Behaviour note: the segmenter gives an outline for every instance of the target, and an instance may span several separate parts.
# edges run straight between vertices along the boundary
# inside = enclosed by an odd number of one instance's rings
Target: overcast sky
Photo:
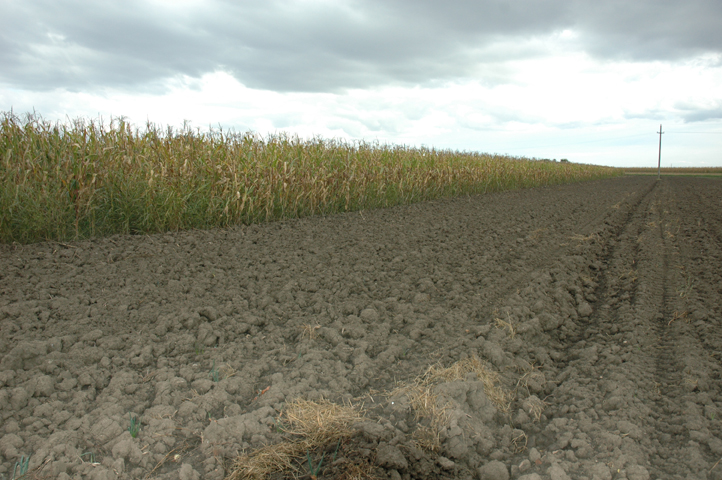
[[[140,127],[149,121],[179,127],[185,119],[203,130],[211,126],[263,134],[285,130],[305,137],[320,136],[516,155],[620,166],[656,166],[659,124],[663,124],[662,166],[722,166],[722,0],[451,0],[199,1],[0,0],[0,111],[36,112],[48,119],[125,117]]]

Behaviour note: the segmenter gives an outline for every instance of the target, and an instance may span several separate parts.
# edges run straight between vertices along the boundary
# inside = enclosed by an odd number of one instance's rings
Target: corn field
[[[252,133],[213,131],[204,133],[185,127],[179,130],[163,129],[149,122],[142,131],[122,119],[114,119],[107,125],[100,121],[78,119],[62,124],[47,121],[36,115],[17,116],[11,112],[2,114],[0,137],[0,243],[27,243],[48,240],[70,240],[118,234],[144,234],[192,228],[209,228],[385,207],[433,199],[604,178],[623,174],[619,169],[567,163],[553,163],[506,156],[314,138],[310,141],[283,134],[260,137]]]

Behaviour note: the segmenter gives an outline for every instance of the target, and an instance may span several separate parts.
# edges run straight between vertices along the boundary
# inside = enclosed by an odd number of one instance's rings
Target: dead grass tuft
[[[499,318],[495,318],[494,320],[496,324],[496,328],[500,328],[508,330],[509,335],[512,340],[516,333],[516,329],[513,324],[509,315],[507,315],[507,322]]]
[[[321,328],[321,325],[317,325],[305,324],[301,327],[302,331],[301,336],[302,338],[306,336],[311,340],[315,339],[317,335],[317,330]]]
[[[291,472],[296,475],[307,453],[352,435],[351,425],[361,418],[362,412],[358,407],[347,405],[338,405],[325,400],[317,402],[298,399],[289,403],[279,417],[279,423],[283,425],[283,430],[289,438],[280,443],[263,447],[249,454],[240,456],[235,462],[232,473],[227,477],[228,480],[263,479],[274,473],[283,472]]]
[[[548,404],[534,395],[533,395],[524,400],[523,405],[524,410],[530,414],[537,422],[541,420],[541,417],[545,409]]]
[[[529,395],[529,382],[537,382],[543,386],[546,382],[545,374],[541,370],[541,366],[539,366],[534,363],[523,362],[528,365],[518,369],[524,374],[518,379],[516,387],[517,389],[524,388]]]
[[[586,236],[579,234],[575,234],[570,237],[573,241],[574,240],[582,242],[593,240],[599,241],[599,236],[595,233],[593,233],[587,236]]]
[[[439,451],[441,444],[440,432],[443,425],[439,422],[433,422],[429,425],[419,425],[412,435],[412,439],[419,448],[429,451],[435,452]]]
[[[277,429],[283,432],[286,439],[278,444],[266,446],[236,459],[231,473],[226,480],[253,480],[267,478],[271,475],[283,472],[296,477],[303,474],[302,470],[307,452],[312,452],[351,436],[353,432],[351,426],[362,418],[363,412],[356,406],[335,404],[326,400],[315,402],[299,399],[287,404],[277,421]],[[450,421],[450,405],[433,392],[433,388],[436,384],[466,379],[468,374],[473,372],[484,385],[487,397],[503,414],[510,411],[512,395],[500,385],[500,375],[475,356],[454,363],[448,367],[433,365],[423,374],[410,383],[400,385],[387,396],[406,396],[418,422],[413,438],[422,449],[437,451],[441,446],[440,432]],[[350,480],[373,478],[373,469],[370,465],[351,463],[339,472],[340,478]]]
[[[493,370],[476,356],[472,356],[457,362],[446,368],[435,365],[429,368],[424,375],[424,382],[428,384],[461,380],[465,379],[469,373],[475,373],[478,379],[483,382],[486,396],[494,404],[497,409],[503,413],[509,413],[513,396],[500,385],[500,377],[498,373]]]
[[[528,437],[526,433],[520,430],[517,430],[511,440],[511,442],[513,447],[514,453],[518,454],[524,452],[527,448],[528,441]]]
[[[222,375],[223,379],[226,379],[234,376],[238,372],[229,364],[221,365],[220,372]]]
[[[255,451],[249,455],[243,455],[236,460],[233,470],[228,479],[263,479],[271,474],[284,471],[298,471],[296,459],[301,457],[305,452],[302,444],[289,442],[283,442],[276,445],[269,445]]]
[[[449,420],[449,404],[441,401],[433,391],[433,385],[424,383],[421,377],[415,383],[399,387],[391,392],[391,396],[402,395],[406,396],[417,420],[420,424],[412,436],[419,446],[427,450],[436,451],[441,446],[440,431]]]
[[[690,320],[688,316],[688,312],[686,311],[681,312],[677,311],[675,311],[674,310],[672,319],[668,322],[668,325],[670,325],[675,321],[679,319],[684,319],[686,323],[690,323]]]
[[[287,424],[285,431],[290,434],[303,437],[317,446],[336,441],[350,433],[350,425],[361,418],[360,408],[349,405],[340,405],[324,400],[317,402],[298,399],[286,405],[285,411],[281,414],[283,422]]]
[[[486,395],[499,411],[507,414],[511,408],[512,395],[500,386],[500,377],[498,373],[492,370],[475,355],[457,362],[448,367],[437,365],[431,366],[425,373],[410,384],[402,385],[391,392],[390,396],[396,396],[403,395],[407,397],[417,420],[420,424],[414,433],[414,438],[419,446],[427,450],[436,451],[440,446],[440,431],[449,421],[449,404],[440,400],[433,390],[434,385],[438,384],[466,379],[469,373],[475,373],[478,379],[483,383]]]

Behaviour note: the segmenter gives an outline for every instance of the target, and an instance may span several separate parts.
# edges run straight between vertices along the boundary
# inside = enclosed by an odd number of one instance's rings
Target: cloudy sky
[[[36,112],[48,119],[126,117],[140,127],[149,121],[179,127],[186,120],[203,131],[211,126],[266,134],[283,130],[307,137],[318,136],[487,152],[620,166],[656,166],[659,124],[663,124],[662,166],[722,166],[722,0],[357,0],[240,0],[72,1],[0,0],[0,111]]]

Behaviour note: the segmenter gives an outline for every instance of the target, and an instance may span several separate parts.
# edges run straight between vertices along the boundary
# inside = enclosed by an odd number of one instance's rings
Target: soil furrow
[[[700,478],[719,478],[718,462],[722,455],[716,440],[720,437],[720,424],[715,419],[717,406],[714,401],[720,393],[719,363],[715,356],[722,344],[719,329],[718,295],[711,289],[720,273],[720,246],[715,234],[714,216],[706,215],[706,205],[699,194],[689,195],[678,180],[670,184],[668,208],[670,215],[661,231],[668,247],[669,267],[665,322],[660,322],[660,328],[669,338],[669,348],[675,350],[678,361],[676,389],[677,402],[669,401],[669,409],[674,411],[666,423],[675,426],[668,435],[677,440],[678,451],[683,452],[682,461],[667,462],[667,470],[661,472],[672,478],[673,472],[679,478],[686,478],[690,469]]]
[[[625,415],[625,409],[634,407],[635,398],[625,392],[629,382],[629,359],[634,351],[634,342],[624,333],[633,327],[630,323],[637,299],[639,254],[638,240],[647,211],[652,203],[656,186],[652,183],[640,196],[623,206],[626,210],[608,232],[597,250],[596,255],[604,265],[595,278],[597,285],[592,295],[593,314],[577,321],[577,333],[564,339],[561,346],[565,354],[556,366],[560,371],[557,377],[558,386],[549,398],[549,421],[544,430],[551,443],[545,446],[567,472],[582,476],[586,473],[603,477],[608,473],[621,473],[627,467],[636,472],[647,462],[640,446],[633,440],[638,438],[634,415]],[[603,461],[603,465],[574,466],[570,461],[592,457],[598,462]],[[590,419],[596,420],[597,426],[585,425]],[[636,436],[628,437],[633,430]]]

